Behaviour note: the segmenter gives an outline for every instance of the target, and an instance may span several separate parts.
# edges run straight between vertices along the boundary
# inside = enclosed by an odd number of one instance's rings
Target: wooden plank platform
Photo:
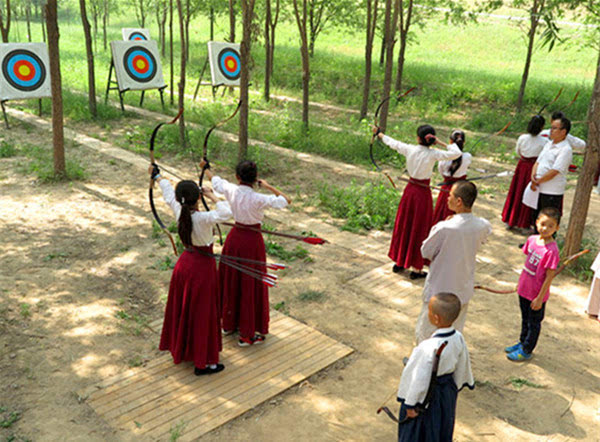
[[[418,285],[412,282],[405,276],[393,273],[391,262],[375,268],[357,277],[350,280],[349,283],[358,287],[360,291],[384,302],[399,307],[408,304],[413,304],[415,299],[420,297],[422,290],[422,284]]]
[[[293,319],[275,311],[271,315],[270,333],[264,344],[241,349],[237,344],[237,336],[224,337],[221,358],[226,368],[221,374],[197,377],[193,376],[193,363],[173,364],[170,354],[166,352],[143,367],[132,369],[102,381],[80,393],[91,407],[113,427],[133,435],[154,439],[168,439],[172,428],[180,424],[183,428],[182,440],[193,440],[260,404],[353,352],[352,349]],[[154,330],[160,330],[161,321],[151,325]]]

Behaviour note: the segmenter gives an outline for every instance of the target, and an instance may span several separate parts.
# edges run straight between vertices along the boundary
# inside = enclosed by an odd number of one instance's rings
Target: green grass
[[[532,382],[524,378],[514,377],[510,377],[509,381],[512,386],[517,389],[521,389],[524,386],[532,388],[540,389],[545,388],[545,386]]]
[[[11,142],[5,140],[1,140],[0,143],[0,158],[7,158],[15,156],[17,152],[15,145]]]
[[[316,290],[306,290],[308,291],[301,292],[297,297],[300,301],[307,302],[322,302],[326,300],[327,296],[324,292]]]
[[[590,282],[594,276],[594,272],[590,268],[598,252],[598,244],[593,238],[592,240],[593,234],[586,229],[584,232],[584,236],[581,245],[581,250],[590,249],[590,252],[582,256],[570,264],[565,268],[564,272],[574,277],[583,282]],[[565,242],[564,236],[558,235],[557,239],[562,261],[568,257],[563,255],[564,240]]]
[[[272,241],[266,241],[265,244],[266,251],[268,255],[278,258],[285,262],[292,262],[297,260],[301,260],[306,263],[309,263],[313,261],[309,254],[308,250],[297,244],[292,250],[287,249],[280,244]]]
[[[17,411],[10,411],[5,407],[0,406],[0,428],[9,428],[16,422],[20,419],[21,413]]]

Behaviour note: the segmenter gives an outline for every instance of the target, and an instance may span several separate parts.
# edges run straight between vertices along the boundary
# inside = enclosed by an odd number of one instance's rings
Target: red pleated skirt
[[[538,157],[533,157],[529,158],[521,157],[518,163],[510,185],[509,192],[502,213],[502,221],[506,223],[511,227],[528,228],[531,226],[532,209],[522,203],[522,198],[525,190],[531,179],[531,172]]]
[[[417,180],[412,178],[404,190],[398,209],[391,243],[388,255],[397,265],[406,268],[413,267],[420,271],[426,263],[420,252],[421,244],[428,235],[431,228],[433,211],[431,191],[429,187],[430,180]]]
[[[222,348],[222,342],[219,321],[218,296],[219,294],[216,264],[214,258],[204,255],[198,251],[212,253],[212,246],[207,247],[194,247],[192,251],[187,250],[183,252],[176,263],[170,283],[169,291],[159,349],[170,351],[175,364],[185,361],[192,361],[197,368],[205,368],[207,364],[217,364],[219,360],[219,353]]]
[[[450,189],[455,182],[463,180],[466,180],[466,175],[464,175],[459,177],[443,176],[444,182],[445,184],[441,188],[448,192],[440,191],[438,196],[433,214],[432,225],[436,224],[440,221],[445,220],[449,216],[455,214],[455,212],[449,209],[447,203]]]
[[[261,281],[242,273],[235,269],[220,263],[219,270],[219,277],[222,305],[222,325],[225,330],[239,330],[240,336],[249,339],[257,332],[261,334],[267,334],[269,322],[269,309],[268,288]],[[262,233],[244,228],[242,224],[237,223],[228,234],[222,251],[223,255],[233,256],[266,262],[266,253]],[[249,266],[266,273],[266,266],[244,264]],[[260,230],[260,224],[245,226]]]

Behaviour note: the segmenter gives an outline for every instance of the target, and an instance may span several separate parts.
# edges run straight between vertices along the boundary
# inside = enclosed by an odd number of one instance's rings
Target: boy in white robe
[[[474,383],[467,346],[461,333],[451,326],[461,311],[461,303],[456,295],[449,293],[439,293],[431,298],[428,305],[429,320],[437,329],[430,338],[420,343],[413,351],[402,374],[396,399],[401,403],[399,418],[398,441],[446,441],[451,442],[454,428],[457,393],[465,386],[474,389]],[[436,352],[444,342],[448,342],[439,357],[437,373],[433,373]],[[432,375],[437,376],[432,383]],[[432,394],[428,395],[430,389]]]

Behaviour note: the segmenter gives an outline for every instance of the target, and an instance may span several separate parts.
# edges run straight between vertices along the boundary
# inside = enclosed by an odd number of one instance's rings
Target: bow
[[[552,101],[546,104],[538,111],[537,115],[541,115],[541,114],[547,107],[556,102],[562,93],[563,92],[563,88],[561,87],[557,94]]]
[[[373,135],[369,147],[369,151],[370,159],[377,171],[383,173],[387,178],[390,182],[395,189],[396,186],[389,174],[382,170],[380,166],[376,162],[373,155],[373,146],[377,135]],[[393,97],[390,95],[381,101],[376,109],[374,120],[374,126],[378,127],[378,116],[381,109],[383,105]],[[412,87],[402,94],[397,96],[396,99],[398,101],[413,91],[417,87]]]
[[[210,168],[207,156],[208,148],[208,141],[209,137],[213,131],[217,128],[222,126],[235,117],[241,106],[243,100],[239,100],[238,104],[234,112],[228,117],[224,120],[213,125],[206,133],[203,145],[203,158],[206,163],[207,164],[203,167],[199,177],[199,184],[201,200],[204,207],[207,212],[210,210],[202,192],[202,185],[206,169]],[[220,228],[218,224],[215,224],[219,234],[220,244],[223,245],[222,233]]]
[[[173,237],[165,225],[160,218],[155,207],[153,196],[154,180],[151,176],[149,186],[149,201],[152,213],[156,221],[162,230],[168,237],[171,243],[175,255],[178,256],[177,248]],[[183,109],[180,109],[175,118],[168,122],[164,122],[157,125],[154,129],[151,136],[149,148],[150,160],[152,166],[157,166],[154,154],[154,147],[157,134],[160,128],[164,125],[174,124],[180,117],[183,113]]]
[[[448,344],[448,341],[444,341],[435,352],[430,381],[423,404],[419,404],[414,408],[419,414],[424,413],[432,399],[434,390],[437,383],[437,375],[441,353]],[[406,417],[400,422],[387,406],[383,405],[377,409],[377,414],[383,411],[395,422],[402,424],[412,418]],[[387,402],[392,396],[393,394],[388,397]]]
[[[501,177],[511,176],[515,173],[512,171],[503,171],[495,174],[479,176],[480,177],[469,178],[464,181],[472,182],[470,181],[484,180],[499,177]],[[451,182],[443,182],[438,184],[438,186],[448,185],[449,184],[454,184]]]
[[[551,281],[555,278],[571,263],[580,257],[590,252],[590,249],[585,249],[568,257],[563,263],[557,270],[553,276]],[[473,289],[478,289],[487,291],[492,293],[501,294],[508,294],[513,293],[517,291],[517,287],[510,289],[500,290],[486,287],[482,285],[475,285]]]
[[[511,125],[513,121],[510,121],[502,128],[498,131],[494,133],[480,137],[470,148],[472,152],[476,146],[481,142],[490,138],[500,135],[506,131]]]
[[[318,237],[304,236],[285,233],[257,228],[227,222],[223,222],[222,224],[233,227],[240,228],[246,230],[288,238],[298,240],[313,245],[321,245],[328,242],[327,240]]]

